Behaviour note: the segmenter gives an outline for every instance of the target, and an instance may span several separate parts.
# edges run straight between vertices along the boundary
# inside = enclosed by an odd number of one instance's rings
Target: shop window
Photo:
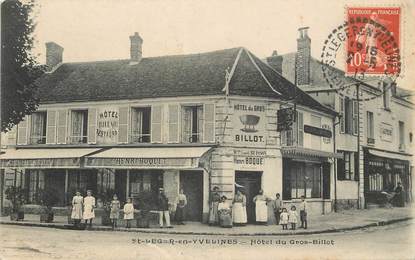
[[[314,164],[299,163],[295,163],[292,168],[290,178],[291,194],[291,198],[299,198],[304,195],[307,198],[322,198],[321,189],[322,184],[321,173],[321,169],[320,165]]]
[[[46,142],[46,123],[47,113],[45,112],[36,112],[31,115],[31,124],[30,139],[30,143],[33,144],[45,144]]]
[[[163,182],[162,173],[158,171],[147,171],[137,170],[134,170],[130,171],[130,187],[129,185],[130,196],[135,198],[139,196],[140,193],[145,191],[150,192],[157,193],[159,188],[163,186]]]
[[[199,106],[182,106],[182,142],[187,143],[196,143],[201,142],[202,138],[203,130],[203,106],[197,105]]]
[[[337,176],[338,180],[357,180],[358,176],[357,170],[358,162],[357,153],[353,152],[344,151],[340,153],[342,153],[343,157],[342,159],[338,159],[337,162]]]
[[[30,203],[37,204],[39,203],[38,194],[41,189],[44,189],[45,183],[45,175],[43,171],[39,170],[29,170],[27,175],[28,181],[27,185],[28,189],[28,202]]]
[[[367,144],[373,144],[375,143],[374,128],[374,116],[373,112],[367,111]]]
[[[133,108],[132,111],[131,120],[132,122],[131,137],[132,142],[139,143],[146,143],[150,142],[151,138],[150,130],[151,122],[151,107],[142,107],[138,108]]]
[[[88,118],[88,111],[86,110],[75,110],[71,111],[71,128],[70,143],[87,143]]]
[[[96,195],[97,189],[97,174],[96,170],[69,170],[68,175],[68,193],[73,195],[76,191],[80,191],[83,196],[85,196],[88,189],[92,190],[94,195]]]
[[[405,127],[404,122],[400,121],[399,122],[399,149],[400,151],[404,151],[405,149],[405,140],[404,136],[405,138],[404,132],[405,134]]]
[[[97,176],[97,190],[98,194],[100,194],[105,193],[110,191],[114,191],[115,187],[115,180],[114,171],[110,169],[98,169]]]
[[[382,191],[383,189],[383,176],[379,173],[373,173],[369,175],[369,191]]]

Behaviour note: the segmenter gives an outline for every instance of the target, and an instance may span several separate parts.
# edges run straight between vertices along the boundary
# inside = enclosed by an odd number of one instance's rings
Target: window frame
[[[87,144],[88,142],[88,127],[89,121],[88,123],[89,110],[87,109],[71,109],[70,111],[69,109],[70,121],[70,125],[69,123],[70,129],[68,138],[70,144]],[[81,129],[81,135],[77,136],[74,136],[73,133],[74,128],[73,126],[74,120],[74,116],[73,118],[74,113],[82,113],[83,117]],[[74,141],[74,138],[80,138],[79,141]]]
[[[180,136],[179,136],[181,143],[203,143],[204,120],[203,115],[204,117],[204,107],[203,103],[192,103],[190,104],[181,104],[180,107]],[[190,130],[190,135],[185,130],[186,125],[184,124],[186,109],[190,109],[191,109],[190,118],[189,117],[190,123],[189,122]],[[196,123],[194,122],[196,118]],[[196,133],[195,131],[196,128]]]
[[[367,132],[366,130],[367,138],[367,143],[368,145],[372,145],[375,144],[374,124],[374,113],[370,111],[368,111],[366,112],[367,128]]]
[[[30,118],[29,131],[29,142],[27,143],[34,144],[46,144],[47,130],[47,111],[37,111],[33,113],[32,114]],[[42,135],[38,136],[33,136],[34,119],[34,115],[42,115],[43,119],[43,123],[41,131],[42,133]]]
[[[131,123],[129,135],[129,139],[131,143],[151,143],[151,138],[152,110],[152,106],[133,106],[135,107],[131,107],[131,112],[130,121]],[[137,111],[141,110],[142,114],[141,119],[141,124],[140,122],[141,129],[140,129],[138,134],[136,135],[133,134],[135,127],[133,123],[133,118],[137,112]],[[148,113],[148,115],[146,115],[146,117],[148,121],[148,133],[143,133],[144,121],[144,112]],[[138,137],[138,140],[136,141],[135,137]],[[142,140],[146,138],[147,140]]]

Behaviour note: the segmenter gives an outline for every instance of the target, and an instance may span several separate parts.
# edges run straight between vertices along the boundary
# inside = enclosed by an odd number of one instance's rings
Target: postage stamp
[[[359,7],[347,7],[347,21],[349,22],[347,42],[346,46],[347,52],[346,73],[353,75],[357,72],[363,71],[367,74],[377,75],[382,74],[390,74],[394,75],[400,72],[399,58],[400,38],[400,7],[369,7],[365,8]]]

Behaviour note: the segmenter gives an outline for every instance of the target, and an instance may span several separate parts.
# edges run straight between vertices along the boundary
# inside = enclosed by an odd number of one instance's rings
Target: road
[[[413,248],[415,221],[402,222],[386,226],[348,232],[313,235],[291,236],[263,236],[259,237],[211,236],[207,235],[203,236],[152,234],[146,234],[131,232],[76,231],[45,228],[16,226],[0,225],[1,240],[0,251],[1,260],[16,259],[165,259],[253,259],[257,258],[264,259],[384,259],[415,259],[415,252]]]

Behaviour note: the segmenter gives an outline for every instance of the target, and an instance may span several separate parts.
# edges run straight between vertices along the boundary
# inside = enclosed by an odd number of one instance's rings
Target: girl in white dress
[[[87,224],[89,219],[89,226],[92,227],[92,221],[95,217],[95,215],[94,210],[96,206],[96,201],[94,197],[92,195],[92,191],[90,190],[87,191],[87,195],[84,199],[84,206],[83,219],[85,220],[85,224]]]
[[[131,220],[134,219],[134,206],[131,198],[128,198],[127,201],[127,203],[125,204],[123,209],[124,213],[124,220],[126,220],[126,228],[130,228],[131,226]]]
[[[75,196],[73,197],[72,202],[72,208],[71,217],[74,221],[74,225],[77,227],[78,227],[82,219],[83,215],[82,216],[83,198],[80,193],[81,192],[77,191]]]
[[[291,222],[291,229],[294,230],[296,229],[296,224],[298,220],[298,215],[296,211],[296,207],[294,206],[292,206],[288,216],[288,220],[290,224]]]
[[[280,223],[282,226],[283,230],[288,230],[288,226],[287,228],[288,223],[289,215],[286,208],[284,208],[283,207],[282,212],[280,215]]]

